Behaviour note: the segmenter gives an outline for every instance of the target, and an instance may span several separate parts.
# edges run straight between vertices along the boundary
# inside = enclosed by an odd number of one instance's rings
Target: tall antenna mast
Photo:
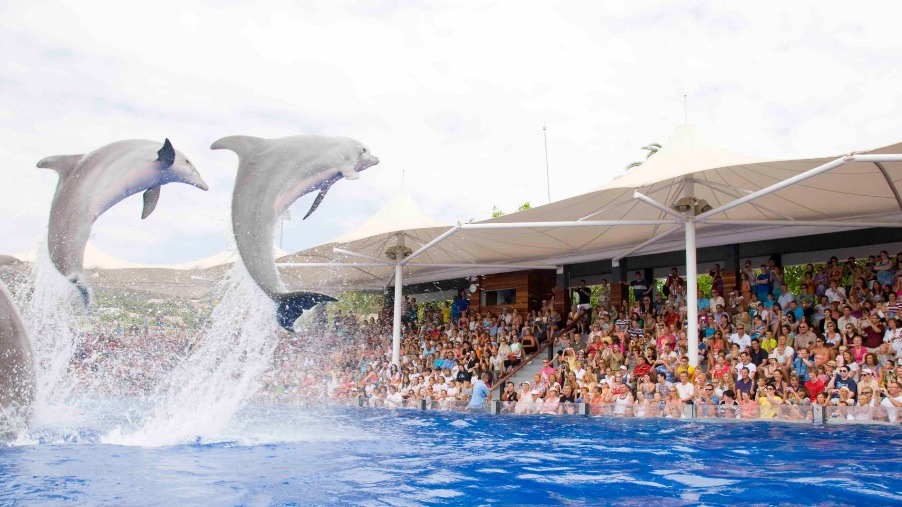
[[[401,188],[401,193],[405,192],[404,191],[405,169],[402,169]]]
[[[550,192],[550,176],[548,159],[547,136],[547,128],[544,122],[542,127],[543,133],[545,151],[546,173],[547,197],[549,205],[551,201]]]

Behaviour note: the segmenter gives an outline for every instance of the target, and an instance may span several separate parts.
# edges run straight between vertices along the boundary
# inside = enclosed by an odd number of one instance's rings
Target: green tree
[[[495,205],[493,205],[491,216],[493,218],[497,218],[506,214],[506,212],[502,210]],[[531,209],[531,205],[530,201],[526,201],[517,208],[517,212]]]
[[[356,291],[348,291],[337,296],[337,301],[326,305],[327,313],[331,319],[340,310],[343,315],[351,314],[360,319],[372,314],[379,314],[384,304],[384,299],[382,294],[370,292]]]
[[[661,149],[661,145],[658,143],[652,143],[641,148],[642,149],[647,151],[646,160],[656,153]],[[628,165],[626,169],[628,170],[638,166],[642,164],[645,160],[638,162],[634,162]]]

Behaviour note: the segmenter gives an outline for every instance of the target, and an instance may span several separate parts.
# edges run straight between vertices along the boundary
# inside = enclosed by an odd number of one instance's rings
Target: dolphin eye
[[[367,151],[366,147],[365,149],[364,147],[362,150],[362,153],[366,153]]]

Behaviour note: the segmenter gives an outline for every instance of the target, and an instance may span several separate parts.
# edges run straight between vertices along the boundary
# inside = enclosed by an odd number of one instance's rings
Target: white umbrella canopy
[[[638,192],[669,208],[688,193],[716,208],[830,162],[842,156],[794,160],[765,161],[719,148],[706,141],[693,126],[680,126],[655,155],[597,190],[543,206],[491,220],[485,223],[516,223],[535,222],[668,220],[673,217],[663,211],[633,197]],[[728,244],[740,236],[766,228],[773,236],[805,234],[810,231],[786,225],[785,221],[816,221],[864,218],[874,221],[875,226],[897,219],[902,211],[902,202],[897,195],[902,176],[902,162],[884,162],[879,165],[868,161],[854,161],[710,217],[711,222],[700,222],[698,226],[699,246],[714,244]],[[521,256],[519,260],[544,260],[558,264],[577,258],[611,258],[675,226],[660,224],[607,227],[538,227],[527,229],[465,231],[475,239],[479,236],[491,235],[496,241],[507,239],[514,244],[529,236],[544,238],[546,247],[557,247],[555,252],[544,256]],[[902,154],[902,143],[864,153],[873,154]],[[749,225],[748,221],[771,221],[773,225],[759,224]],[[812,232],[820,232],[824,227],[810,225]]]
[[[663,210],[633,197],[636,191],[669,209],[689,194],[717,208],[836,160],[844,155],[807,159],[766,161],[720,148],[707,141],[694,126],[679,126],[653,157],[593,191],[536,208],[469,225],[446,237],[405,265],[405,284],[523,268],[483,267],[488,264],[533,262],[548,265],[613,258],[643,246],[642,253],[684,249],[680,233],[643,245],[666,232],[678,233],[683,223]],[[898,187],[902,182],[902,161],[876,163],[857,159],[711,216],[697,224],[698,246],[711,246],[767,238],[776,238],[838,230],[835,221],[859,219],[845,228],[863,228],[862,220],[876,227],[902,217],[902,200],[898,196]],[[385,251],[403,238],[404,244],[415,251],[447,232],[450,227],[439,227],[409,201],[398,211],[382,210],[376,217],[333,242],[282,258],[278,262],[309,263],[369,262],[361,258],[335,254],[332,248],[341,248],[378,259],[385,259]],[[385,288],[393,275],[392,265],[368,267],[283,268],[283,278],[293,286],[318,289]],[[577,221],[590,222],[625,221],[631,225],[576,227],[565,224]],[[901,143],[858,154],[900,154]],[[546,224],[513,229],[479,227],[502,227],[494,224],[525,224]],[[382,216],[405,216],[405,222],[385,220]],[[807,224],[803,227],[788,225],[789,220]],[[807,223],[811,221],[830,221],[824,224]]]

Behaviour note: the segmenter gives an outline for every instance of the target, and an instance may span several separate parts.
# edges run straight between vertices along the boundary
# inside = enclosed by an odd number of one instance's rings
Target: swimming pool
[[[615,505],[677,505],[754,503],[884,505],[902,503],[902,433],[896,426],[799,424],[764,422],[718,422],[622,419],[573,416],[500,416],[357,408],[307,408],[285,405],[252,405],[240,411],[221,437],[168,447],[121,446],[108,443],[107,431],[117,422],[115,414],[98,422],[95,429],[34,429],[29,442],[0,446],[0,505],[57,505],[65,503],[93,505],[550,505],[584,504]]]

